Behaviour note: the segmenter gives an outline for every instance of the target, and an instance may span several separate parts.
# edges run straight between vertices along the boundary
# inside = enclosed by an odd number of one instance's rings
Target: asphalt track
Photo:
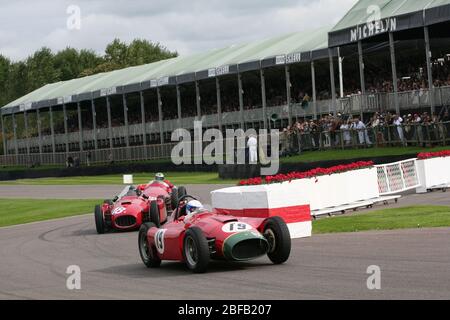
[[[319,235],[306,239],[294,240],[290,259],[285,265],[275,266],[265,257],[248,263],[235,263],[213,262],[208,273],[199,275],[190,274],[182,263],[164,262],[160,269],[147,269],[140,260],[137,248],[137,232],[97,235],[92,215],[81,216],[0,229],[0,299],[181,299],[185,300],[196,299],[450,299],[450,230],[445,228],[330,235]],[[404,198],[398,205],[414,204],[419,201],[423,204],[449,204],[448,194],[438,192],[420,196],[411,195]],[[81,269],[81,290],[67,290],[66,285],[66,268],[71,265],[78,265]],[[368,276],[367,267],[375,264],[381,268],[381,290],[368,290],[366,283]],[[208,201],[208,187],[204,186],[189,186],[194,194],[202,193],[203,201]],[[22,186],[27,192],[34,191],[34,196],[38,197],[40,193],[27,186]],[[82,187],[77,194],[91,192],[90,188]],[[42,192],[47,191],[45,186],[38,186]],[[59,186],[61,194],[67,188]]]

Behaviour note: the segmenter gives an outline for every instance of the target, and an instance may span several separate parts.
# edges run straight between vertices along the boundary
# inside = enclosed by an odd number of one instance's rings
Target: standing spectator
[[[359,139],[359,143],[362,145],[365,144],[370,145],[372,144],[369,138],[367,129],[365,124],[361,121],[359,117],[356,117],[353,125],[353,129],[357,130]]]
[[[351,144],[352,141],[351,137],[350,128],[351,124],[351,120],[350,119],[346,122],[343,122],[341,126],[340,125],[340,129],[343,133],[343,138],[346,146],[352,145]]]
[[[418,142],[419,145],[423,144],[423,134],[422,121],[421,117],[417,114],[414,115],[414,119],[413,121],[416,133],[416,137],[415,137]]]
[[[258,159],[258,153],[257,149],[258,143],[257,139],[252,134],[249,139],[247,143],[247,147],[249,148],[249,162],[252,164],[256,164]]]
[[[393,124],[396,126],[397,130],[398,136],[403,145],[405,146],[407,145],[404,138],[404,134],[402,126],[403,120],[403,118],[398,115],[394,115],[394,119]]]

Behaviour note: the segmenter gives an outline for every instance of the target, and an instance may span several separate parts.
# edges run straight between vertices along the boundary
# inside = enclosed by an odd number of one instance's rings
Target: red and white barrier
[[[377,178],[377,170],[372,167],[362,169],[311,178],[300,179],[287,182],[249,186],[240,186],[216,190],[211,193],[213,207],[220,213],[231,214],[236,216],[259,217],[281,216],[288,225],[292,238],[311,237],[312,226],[311,219],[311,210],[318,210],[350,204],[355,202],[379,197]]]
[[[214,191],[211,193],[213,206],[218,213],[229,214],[236,216],[249,217],[258,217],[265,218],[273,216],[280,216],[287,224],[292,238],[311,237],[312,229],[310,207],[307,201],[296,188],[292,188],[288,183],[277,184],[227,188]]]

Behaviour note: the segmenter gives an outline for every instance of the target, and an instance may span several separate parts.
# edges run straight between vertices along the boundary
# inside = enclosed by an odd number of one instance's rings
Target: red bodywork
[[[267,252],[260,252],[257,256],[239,259],[231,258],[224,251],[226,241],[238,233],[243,235],[242,238],[254,238],[265,242],[264,238],[262,234],[265,224],[266,218],[244,218],[218,214],[213,211],[206,211],[190,217],[185,221],[185,216],[177,217],[176,213],[168,219],[168,221],[159,228],[154,227],[149,229],[147,235],[147,239],[149,246],[155,248],[158,256],[162,260],[168,260],[183,261],[183,243],[186,230],[193,226],[199,227],[209,242],[211,256],[218,259],[225,258],[229,260],[249,260],[260,256]],[[228,228],[233,224],[233,228],[237,229],[238,225],[245,226],[245,229],[233,231]]]
[[[136,189],[140,191],[149,198],[148,199],[141,195],[126,195],[117,200],[112,204],[104,203],[102,206],[102,210],[105,222],[109,228],[125,231],[139,229],[142,223],[150,221],[149,213],[150,209],[150,202],[156,200],[158,205],[161,218],[161,221],[165,221],[169,213],[167,208],[171,208],[170,203],[170,194],[172,190],[172,187],[156,182],[155,182],[140,186]]]

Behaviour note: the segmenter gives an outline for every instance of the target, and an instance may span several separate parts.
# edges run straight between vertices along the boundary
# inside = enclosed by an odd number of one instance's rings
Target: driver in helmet
[[[190,200],[186,205],[186,215],[184,219],[185,222],[196,214],[197,214],[203,211],[204,209],[204,207],[200,201],[196,200]]]
[[[172,188],[175,186],[168,180],[166,180],[164,174],[159,172],[160,173],[156,173],[155,176],[154,181],[162,182],[168,185],[170,187],[168,188]]]

